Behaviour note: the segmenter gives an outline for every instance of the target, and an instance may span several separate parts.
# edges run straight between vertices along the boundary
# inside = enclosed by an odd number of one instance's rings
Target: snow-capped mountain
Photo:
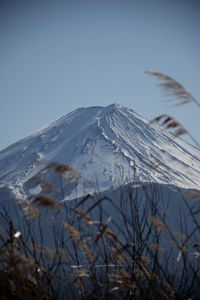
[[[78,172],[80,181],[85,184],[85,188],[92,189],[91,182],[95,183],[100,191],[105,190],[111,187],[116,187],[120,184],[134,181],[147,182],[154,182],[165,184],[175,185],[182,188],[189,188],[200,189],[200,151],[186,143],[180,139],[174,139],[172,135],[159,127],[149,125],[148,121],[137,115],[133,110],[113,104],[106,107],[99,107],[79,108],[56,121],[45,128],[19,141],[0,152],[0,187],[2,188],[6,186],[15,190],[16,193],[23,194],[31,191],[29,183],[32,178],[40,173],[40,172],[49,162],[61,162],[66,163],[71,166]],[[157,168],[152,168],[152,162],[158,164]],[[40,187],[36,190],[40,192]]]

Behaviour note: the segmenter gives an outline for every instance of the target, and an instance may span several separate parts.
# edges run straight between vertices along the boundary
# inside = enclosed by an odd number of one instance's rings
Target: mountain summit
[[[6,186],[15,190],[16,193],[22,194],[27,193],[27,183],[43,169],[49,162],[63,162],[73,167],[78,173],[83,182],[87,182],[89,187],[89,182],[96,182],[100,191],[116,186],[122,183],[137,181],[144,182],[155,182],[163,184],[171,184],[179,187],[199,189],[200,175],[200,151],[186,143],[180,139],[174,139],[172,135],[159,127],[149,125],[148,121],[137,115],[133,110],[114,104],[104,107],[97,106],[86,108],[79,108],[54,122],[45,128],[19,141],[0,152],[0,187]],[[155,169],[152,165],[152,162],[158,165]]]

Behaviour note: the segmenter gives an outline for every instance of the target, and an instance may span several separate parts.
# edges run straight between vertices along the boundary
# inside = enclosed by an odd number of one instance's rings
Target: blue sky
[[[51,0],[12,0],[1,0],[0,5],[0,126],[1,130],[0,149],[36,131],[54,121],[58,118],[79,107],[106,105],[117,103],[133,109],[139,114],[150,119],[161,113],[170,114],[175,117],[200,141],[200,135],[199,124],[200,112],[193,103],[180,107],[171,107],[165,102],[156,85],[156,80],[143,73],[144,69],[163,72],[173,77],[187,88],[200,101],[200,1],[190,0],[89,0]]]

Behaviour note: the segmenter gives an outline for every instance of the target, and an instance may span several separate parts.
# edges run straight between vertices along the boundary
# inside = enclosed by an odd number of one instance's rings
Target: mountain
[[[103,299],[114,290],[114,298],[134,297],[133,290],[137,299],[147,295],[147,299],[170,299],[174,297],[181,299],[199,299],[199,266],[200,246],[199,215],[200,211],[199,200],[199,191],[200,173],[200,150],[196,149],[157,126],[151,126],[148,121],[127,108],[114,104],[107,107],[94,107],[78,109],[30,136],[12,145],[0,152],[0,219],[1,275],[4,282],[14,282],[10,279],[16,278],[19,287],[18,278],[22,269],[24,282],[39,282],[49,290],[54,290],[59,296],[55,299],[81,299],[79,280],[85,297],[90,299],[94,294],[94,285],[98,287]],[[145,287],[148,294],[143,294]],[[13,275],[17,269],[17,277]],[[56,201],[74,199],[71,201]],[[158,295],[158,288],[162,293]]]
[[[0,152],[0,186],[1,190],[7,188],[14,191],[17,196],[22,196],[32,192],[40,192],[41,188],[40,184],[36,186],[31,180],[34,176],[41,175],[41,171],[51,162],[62,162],[71,166],[77,171],[78,177],[78,186],[72,185],[69,188],[69,184],[67,193],[70,197],[75,190],[79,194],[84,193],[85,190],[90,191],[95,188],[101,191],[118,186],[123,183],[134,182],[155,182],[162,184],[174,185],[183,188],[188,188],[199,189],[200,175],[200,151],[178,138],[174,139],[172,135],[158,126],[151,126],[148,121],[138,115],[132,110],[116,104],[113,104],[106,107],[99,107],[79,108],[54,122],[45,128],[27,137],[8,147]],[[157,169],[152,166],[153,163],[158,164]],[[52,180],[52,175],[48,175],[47,178]]]

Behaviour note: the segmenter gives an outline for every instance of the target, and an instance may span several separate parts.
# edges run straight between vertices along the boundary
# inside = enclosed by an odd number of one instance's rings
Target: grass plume
[[[48,196],[41,194],[37,194],[39,195],[31,195],[30,198],[34,204],[35,203],[36,203],[40,205],[40,206],[47,207],[54,209],[60,208],[59,207],[59,203],[54,199]]]
[[[163,114],[156,117],[152,120],[151,119],[150,124],[156,123],[157,124],[170,131],[174,136],[174,137],[178,137],[184,134],[188,134],[188,132],[177,120],[172,117],[168,115]]]
[[[182,105],[193,102],[200,107],[200,103],[192,96],[192,94],[187,91],[184,87],[184,86],[171,77],[165,74],[160,72],[150,71],[145,71],[145,73],[155,77],[159,80],[161,81],[158,85],[164,92],[164,96],[168,96],[171,98],[168,100],[176,102],[175,103],[175,105]]]

